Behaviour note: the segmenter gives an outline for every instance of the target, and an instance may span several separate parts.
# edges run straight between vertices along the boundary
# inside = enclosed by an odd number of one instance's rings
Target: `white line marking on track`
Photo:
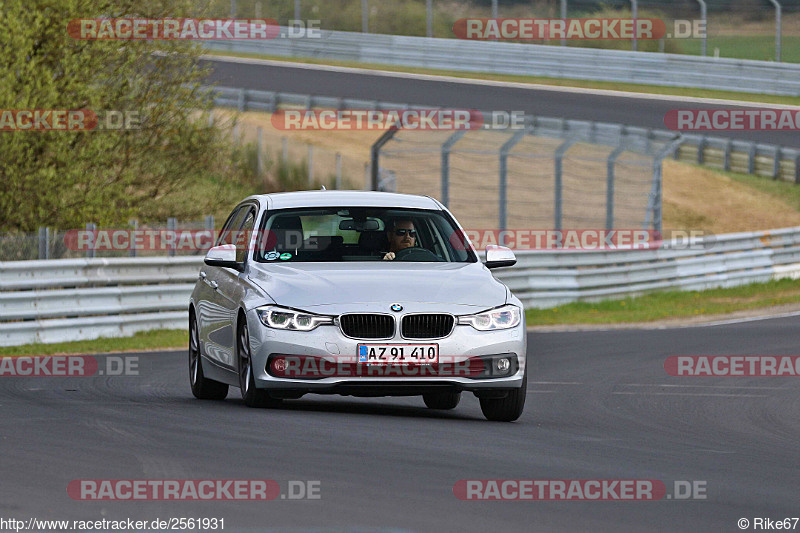
[[[619,395],[658,395],[681,396],[699,396],[722,397],[769,397],[766,395],[742,394],[705,393],[686,393],[656,392],[613,392],[610,394]]]
[[[583,383],[577,382],[562,382],[540,381],[532,381],[531,384],[552,385],[580,385]]]
[[[782,390],[788,387],[769,387],[747,386],[722,386],[700,385],[683,385],[661,384],[620,384],[624,386],[639,387],[654,387],[677,388],[699,388],[722,389],[745,389],[768,390]]]

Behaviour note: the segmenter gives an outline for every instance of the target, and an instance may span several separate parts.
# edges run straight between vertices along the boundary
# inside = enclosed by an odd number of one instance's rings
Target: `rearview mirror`
[[[224,244],[210,248],[205,257],[204,261],[207,265],[234,269],[239,271],[243,271],[243,264],[236,261],[236,246],[232,244]]]
[[[516,262],[516,257],[512,250],[506,247],[493,245],[486,246],[486,256],[485,263],[486,267],[492,269],[492,268],[507,267],[513,266]]]
[[[368,231],[377,231],[379,228],[379,224],[377,220],[371,219],[345,219],[340,221],[339,226],[339,230],[346,230],[350,231],[354,230],[359,232]]]

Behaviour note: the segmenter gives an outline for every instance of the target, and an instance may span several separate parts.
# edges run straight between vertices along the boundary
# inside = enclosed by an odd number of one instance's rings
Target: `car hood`
[[[251,281],[260,287],[278,304],[302,309],[310,307],[358,304],[389,304],[396,303],[445,304],[486,309],[505,304],[507,297],[507,288],[494,278],[482,263],[381,263],[377,264],[371,263],[260,263],[254,266],[249,274]]]

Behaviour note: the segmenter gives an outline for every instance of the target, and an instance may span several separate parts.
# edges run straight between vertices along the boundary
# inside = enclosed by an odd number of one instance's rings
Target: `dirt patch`
[[[664,164],[663,179],[663,226],[666,231],[677,229],[700,229],[718,234],[723,233],[763,230],[800,225],[800,212],[786,202],[774,196],[737,182],[712,170],[666,160]]]

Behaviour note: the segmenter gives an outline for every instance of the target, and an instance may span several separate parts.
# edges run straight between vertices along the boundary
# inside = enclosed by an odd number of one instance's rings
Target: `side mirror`
[[[486,254],[485,265],[488,269],[513,266],[516,262],[516,257],[512,250],[506,247],[493,245],[486,246]]]
[[[240,271],[243,271],[243,264],[236,261],[236,246],[232,244],[223,244],[209,249],[204,260],[205,264],[212,266],[230,268]]]

